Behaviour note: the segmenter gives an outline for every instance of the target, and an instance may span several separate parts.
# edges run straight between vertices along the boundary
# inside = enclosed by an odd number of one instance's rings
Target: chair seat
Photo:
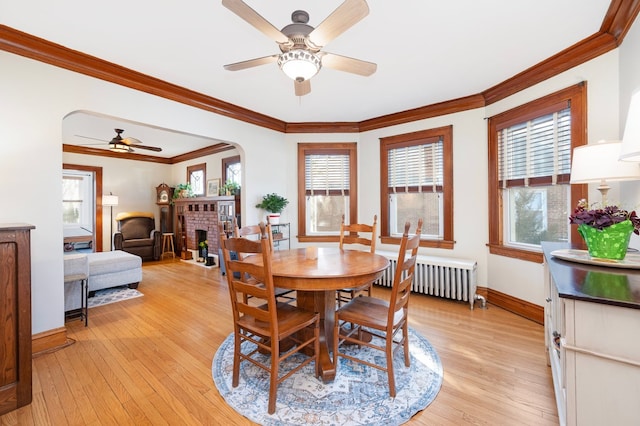
[[[340,308],[340,319],[348,323],[356,323],[373,329],[384,330],[387,326],[387,319],[389,311],[389,303],[385,300],[367,296],[360,296],[353,299]],[[398,324],[404,317],[401,311],[394,314],[394,325]]]
[[[303,328],[307,327],[312,324],[317,320],[317,314],[297,308],[285,302],[277,302],[277,317],[280,340]],[[239,319],[238,323],[241,327],[245,328],[258,335],[263,336],[270,336],[269,323],[263,321],[257,320],[253,317],[246,315]],[[266,304],[259,307],[261,309],[266,310]]]

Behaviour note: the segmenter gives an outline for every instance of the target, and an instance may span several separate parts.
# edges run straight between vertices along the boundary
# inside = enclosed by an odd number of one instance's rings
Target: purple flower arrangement
[[[572,215],[568,216],[571,224],[586,225],[600,230],[624,221],[629,220],[633,226],[633,231],[636,235],[640,235],[640,220],[635,211],[629,211],[620,209],[616,206],[605,206],[602,208],[586,209],[588,208],[586,200],[582,199],[578,204]]]

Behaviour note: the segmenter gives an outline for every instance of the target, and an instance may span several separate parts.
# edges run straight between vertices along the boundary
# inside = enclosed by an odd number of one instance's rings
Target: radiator
[[[484,298],[476,294],[477,282],[477,262],[471,260],[418,255],[411,292],[468,302],[473,310],[475,300],[480,299],[484,307]],[[397,253],[375,251],[390,260],[390,265],[383,274],[374,284],[386,287],[392,286],[397,263]]]

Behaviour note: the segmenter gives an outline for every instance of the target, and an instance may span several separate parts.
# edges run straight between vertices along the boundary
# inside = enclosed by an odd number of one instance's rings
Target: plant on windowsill
[[[635,211],[622,210],[617,206],[593,206],[590,210],[586,200],[582,199],[574,211],[569,217],[570,224],[578,224],[578,231],[586,243],[590,256],[596,258],[621,260],[625,257],[631,233],[640,234],[640,220]]]
[[[280,214],[288,204],[289,202],[287,199],[275,193],[271,193],[263,196],[263,200],[254,207],[259,208],[265,210],[272,214],[267,215],[268,222],[271,224],[278,224],[279,220]]]

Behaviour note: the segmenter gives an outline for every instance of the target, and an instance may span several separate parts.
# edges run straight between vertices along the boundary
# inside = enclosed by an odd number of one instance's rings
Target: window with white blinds
[[[432,192],[441,191],[443,184],[443,144],[442,139],[438,139],[433,142],[390,149],[388,153],[388,185],[390,193],[400,193],[432,191]]]
[[[298,143],[298,241],[303,242],[338,242],[340,226],[343,214],[347,223],[354,223],[357,219],[357,144],[351,142],[339,143]]]
[[[305,195],[349,195],[350,171],[349,154],[307,154],[305,157]]]
[[[453,249],[453,125],[431,128],[409,133],[380,138],[381,196],[381,238],[384,243],[398,243],[407,221],[413,225],[421,218],[423,221],[421,246]]]
[[[571,163],[571,108],[565,104],[563,109],[523,122],[498,130],[498,145],[499,181],[501,188],[520,186],[553,185],[560,183],[568,183]]]
[[[571,227],[567,218],[579,199],[586,197],[588,190],[587,185],[570,185],[571,154],[573,149],[586,143],[587,115],[587,82],[581,82],[541,97],[488,118],[488,130],[489,249],[491,254],[510,257],[538,263],[542,262],[541,241],[569,242],[578,237],[576,227]]]

